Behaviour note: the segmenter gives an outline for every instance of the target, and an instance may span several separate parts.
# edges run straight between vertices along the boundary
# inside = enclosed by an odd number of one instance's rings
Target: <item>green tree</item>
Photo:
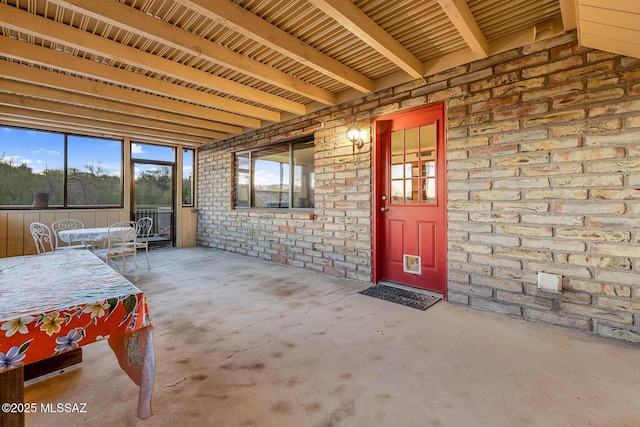
[[[62,170],[48,169],[40,173],[34,173],[32,169],[25,164],[15,165],[3,156],[0,160],[0,205],[7,206],[31,206],[33,202],[33,192],[38,191],[45,191],[49,193],[49,206],[62,206],[64,202],[64,174]],[[120,205],[121,191],[122,184],[119,176],[109,175],[105,169],[97,165],[86,164],[84,170],[76,169],[69,169],[67,180],[67,206],[87,206]],[[170,167],[161,167],[153,170],[143,172],[136,180],[135,187],[136,204],[151,206],[172,206],[173,186]],[[191,201],[191,179],[183,181],[183,198]]]
[[[86,172],[71,168],[68,172],[68,192],[67,196],[69,205],[91,206],[102,205],[120,205],[121,184],[120,177],[109,175],[105,169],[95,165],[85,164]]]
[[[32,169],[25,164],[15,165],[3,155],[0,159],[0,205],[17,206],[31,206],[33,201],[33,193],[36,191],[45,191],[50,193],[49,204],[62,204],[62,185],[63,181],[62,176],[62,171],[49,169],[39,174],[34,173]]]
[[[137,205],[156,206],[171,206],[172,202],[172,191],[171,168],[167,166],[163,166],[156,169],[142,172],[135,182],[135,199]]]
[[[193,198],[192,191],[193,187],[191,175],[187,178],[183,178],[182,183],[182,204],[185,205],[189,205],[193,204]]]

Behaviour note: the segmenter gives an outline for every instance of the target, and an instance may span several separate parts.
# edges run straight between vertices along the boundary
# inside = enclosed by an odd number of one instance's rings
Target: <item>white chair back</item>
[[[150,264],[148,252],[149,250],[149,239],[153,225],[153,219],[150,217],[143,217],[137,220],[138,236],[136,242],[137,248],[145,249],[145,254],[148,266],[148,270],[150,271]]]
[[[108,248],[109,252],[118,251],[129,249],[129,253],[135,251],[135,243],[138,230],[136,222],[132,221],[121,221],[111,225],[108,230]]]
[[[143,243],[148,242],[153,226],[153,219],[150,217],[143,217],[137,220],[138,234],[137,233],[139,243]]]
[[[79,220],[75,219],[61,219],[56,221],[52,224],[52,228],[55,239],[55,248],[59,248],[61,245],[61,239],[59,239],[59,232],[64,230],[68,230],[79,229],[85,228],[83,222]],[[67,242],[67,246],[71,246],[71,242]]]
[[[54,252],[55,249],[53,243],[52,235],[51,231],[48,226],[42,223],[38,222],[34,222],[30,224],[30,231],[35,243],[38,254],[43,254],[49,252]]]
[[[134,280],[137,280],[136,240],[138,229],[137,225],[135,221],[121,221],[111,225],[108,230],[108,246],[105,257],[106,261],[116,259],[122,259],[123,263],[123,274],[126,274],[126,260],[127,256],[134,256]],[[99,256],[98,252],[94,252]]]

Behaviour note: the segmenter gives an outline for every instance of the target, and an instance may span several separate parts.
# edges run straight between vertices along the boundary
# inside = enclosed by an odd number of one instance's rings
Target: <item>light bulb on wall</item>
[[[363,128],[359,128],[355,125],[351,125],[348,129],[346,133],[347,140],[352,143],[354,147],[361,148],[365,143],[369,142],[369,133],[367,129]]]

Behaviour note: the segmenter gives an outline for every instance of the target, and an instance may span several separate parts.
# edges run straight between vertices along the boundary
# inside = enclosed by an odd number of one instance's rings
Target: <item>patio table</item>
[[[86,242],[95,242],[108,240],[109,227],[98,227],[96,228],[87,228],[63,230],[58,232],[59,238],[66,243],[77,242],[83,242],[86,246]],[[111,230],[123,231],[128,228],[123,227],[118,227]]]
[[[27,365],[56,356],[102,339],[107,339],[121,367],[140,388],[137,413],[139,418],[146,419],[152,415],[151,400],[155,369],[153,338],[153,330],[144,293],[89,251],[61,251],[47,254],[4,258],[0,259],[0,382],[5,381],[4,376]],[[6,396],[0,396],[0,403],[7,403]],[[22,382],[22,399],[24,390]]]

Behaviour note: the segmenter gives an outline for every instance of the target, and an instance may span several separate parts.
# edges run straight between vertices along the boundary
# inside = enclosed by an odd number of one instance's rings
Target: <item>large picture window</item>
[[[236,208],[314,208],[314,145],[312,141],[280,144],[235,154],[235,174],[234,203]]]
[[[32,207],[36,208],[57,207],[121,207],[123,199],[123,158],[122,141],[6,127],[0,127],[0,206],[21,208]]]
[[[122,142],[117,140],[111,140],[74,136],[67,136],[67,206],[117,206],[121,204],[122,196],[121,174],[122,168]]]

